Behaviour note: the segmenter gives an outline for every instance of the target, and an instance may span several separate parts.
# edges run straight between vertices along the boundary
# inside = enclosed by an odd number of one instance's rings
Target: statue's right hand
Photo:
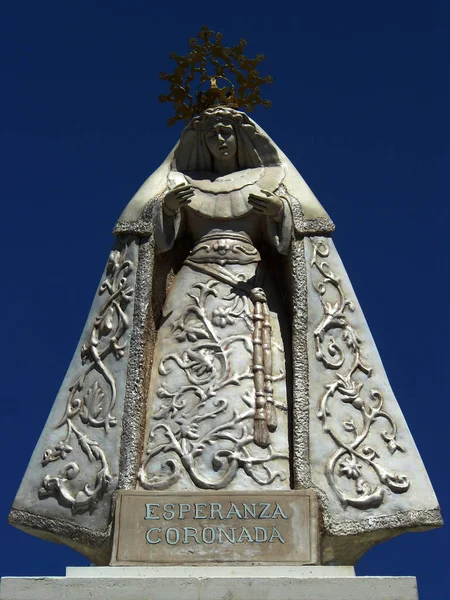
[[[189,204],[194,194],[194,192],[191,186],[187,184],[179,184],[171,190],[166,193],[163,200],[163,209],[166,214],[172,215],[180,209],[184,205]]]

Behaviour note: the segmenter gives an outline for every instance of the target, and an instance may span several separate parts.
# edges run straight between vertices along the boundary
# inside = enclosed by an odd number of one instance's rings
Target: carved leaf
[[[99,337],[104,337],[108,336],[111,332],[113,328],[114,307],[110,306],[100,321],[98,329]]]
[[[91,441],[88,437],[84,435],[80,435],[82,436],[79,436],[79,443],[82,450],[87,456],[91,463],[95,461],[95,457],[92,451],[92,447],[97,443]]]
[[[355,351],[359,348],[360,343],[360,339],[355,330],[350,326],[346,326],[343,330],[342,337],[345,342],[347,346],[350,350]]]
[[[102,389],[99,383],[96,380],[93,385],[89,388],[84,397],[84,403],[85,409],[80,416],[85,423],[89,418],[89,416],[94,419],[97,419],[103,409],[103,403],[105,398],[105,394]]]
[[[342,423],[345,430],[349,432],[353,432],[356,430],[356,426],[353,420],[351,419]]]
[[[405,452],[405,449],[401,446],[398,443],[395,438],[393,439],[391,439],[387,445],[387,447],[390,453],[393,454],[398,450],[398,451]]]
[[[325,310],[326,314],[330,315],[334,315],[338,312],[339,308],[339,302],[333,303],[331,303],[327,301],[327,302],[323,303],[325,304]]]

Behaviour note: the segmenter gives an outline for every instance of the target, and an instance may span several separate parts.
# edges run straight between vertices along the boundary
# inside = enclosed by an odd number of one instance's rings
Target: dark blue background
[[[6,517],[21,478],[74,351],[112,242],[110,231],[126,203],[147,176],[160,164],[178,138],[181,127],[166,128],[171,106],[158,104],[158,95],[168,89],[157,73],[172,70],[169,52],[188,53],[187,40],[197,33],[203,23],[226,34],[224,41],[232,45],[244,36],[249,42],[247,53],[267,55],[261,70],[274,76],[275,84],[264,91],[274,104],[270,110],[258,109],[253,115],[295,164],[337,224],[335,240],[370,325],[389,376],[444,510],[449,496],[448,392],[449,214],[449,5],[447,1],[336,1],[254,3],[113,1],[41,2],[14,0],[3,4],[0,29],[2,91],[0,95],[3,235],[2,266],[2,418],[1,575],[62,575],[66,565],[86,565],[84,558],[68,549],[33,538],[7,525]],[[446,529],[402,536],[372,549],[357,565],[359,575],[417,575],[421,600],[449,598],[448,537]]]

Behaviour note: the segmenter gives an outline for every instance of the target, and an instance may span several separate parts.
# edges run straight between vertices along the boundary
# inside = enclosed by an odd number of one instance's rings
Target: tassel
[[[276,409],[273,402],[269,401],[268,400],[265,406],[266,414],[266,419],[269,432],[273,432],[276,431],[277,427],[277,416]]]
[[[254,421],[254,433],[253,435],[254,439],[254,443],[258,446],[262,448],[266,448],[269,446],[270,442],[269,432],[266,421],[265,419],[259,419]]]

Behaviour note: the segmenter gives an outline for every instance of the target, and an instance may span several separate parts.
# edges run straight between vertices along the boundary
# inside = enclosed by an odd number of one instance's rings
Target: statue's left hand
[[[259,195],[251,193],[248,198],[248,203],[252,206],[254,210],[260,214],[267,215],[279,223],[283,217],[283,203],[280,197],[269,191],[265,190],[261,190],[263,195]]]

